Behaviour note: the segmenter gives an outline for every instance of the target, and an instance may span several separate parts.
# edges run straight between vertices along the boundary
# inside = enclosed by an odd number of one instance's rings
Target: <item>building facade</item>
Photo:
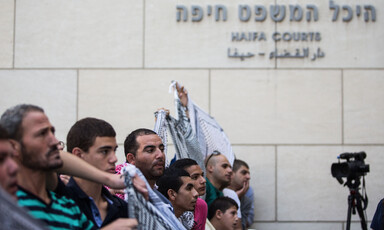
[[[366,151],[370,171],[366,177],[366,187],[369,198],[366,218],[371,221],[377,204],[384,194],[384,127],[384,44],[380,39],[384,37],[384,1],[374,0],[360,1],[344,0],[316,1],[304,0],[276,1],[178,0],[82,0],[0,0],[0,111],[20,103],[32,103],[42,106],[56,127],[58,138],[64,140],[69,129],[76,120],[89,116],[105,119],[115,127],[119,145],[119,162],[124,161],[123,142],[127,134],[139,127],[153,128],[154,112],[161,107],[169,108],[174,115],[173,96],[167,92],[170,82],[175,79],[186,86],[193,101],[217,119],[230,139],[237,157],[248,162],[251,168],[251,184],[255,192],[255,217],[253,227],[259,229],[315,229],[343,230],[346,224],[349,190],[332,177],[330,168],[340,153]],[[360,229],[359,216],[353,215],[352,229]]]

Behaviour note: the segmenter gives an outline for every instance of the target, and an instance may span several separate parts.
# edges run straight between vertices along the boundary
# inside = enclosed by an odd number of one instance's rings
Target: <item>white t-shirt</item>
[[[223,192],[224,196],[231,198],[236,201],[236,202],[238,205],[238,211],[237,209],[238,218],[241,218],[241,213],[240,202],[239,198],[237,194],[234,190],[228,188],[225,188],[224,190],[223,188]]]

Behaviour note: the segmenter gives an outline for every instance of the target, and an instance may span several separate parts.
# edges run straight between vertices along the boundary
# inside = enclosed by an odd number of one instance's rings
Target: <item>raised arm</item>
[[[59,173],[73,176],[78,177],[98,183],[103,184],[115,189],[121,189],[125,188],[124,179],[121,175],[108,173],[100,170],[84,161],[84,160],[69,153],[64,151],[60,151],[60,156],[63,161],[63,166],[56,171]],[[137,190],[145,196],[143,197],[148,197],[148,191],[146,187],[145,183],[140,177],[136,175],[133,179],[133,183]],[[57,182],[55,185],[57,186]]]

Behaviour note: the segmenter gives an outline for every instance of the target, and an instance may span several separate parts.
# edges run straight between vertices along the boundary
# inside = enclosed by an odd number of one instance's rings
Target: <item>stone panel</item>
[[[211,114],[216,118],[228,135],[232,143],[236,144],[241,143],[251,144],[260,143],[264,144],[277,143],[302,143],[306,144],[323,143],[341,143],[341,71],[290,71],[262,70],[258,71],[246,70],[218,70],[211,73]]]
[[[254,1],[246,0],[240,3],[236,1],[225,1],[221,0],[210,3],[203,0],[197,0],[192,3],[189,1],[176,1],[167,0],[163,1],[151,0],[146,1],[145,55],[146,67],[183,67],[190,68],[221,67],[225,68],[232,67],[274,67],[275,63],[265,56],[261,56],[257,53],[265,53],[269,50],[274,49],[274,42],[257,41],[257,39],[261,36],[259,32],[271,33],[275,28],[274,23],[268,20],[262,23],[256,23],[253,19],[246,23],[242,22],[238,19],[238,5],[245,4],[254,6]],[[257,32],[259,33],[256,41],[244,41],[240,42],[232,41],[232,33],[240,33],[245,31],[247,38],[250,32]],[[215,21],[215,7],[221,5],[227,9],[227,20],[223,21],[220,13],[219,21]],[[176,18],[178,13],[177,6],[185,6],[188,11],[188,18],[186,22],[182,20],[178,22]],[[192,6],[200,6],[202,11],[202,20],[198,22],[192,22],[193,15]],[[256,55],[243,61],[238,58],[228,58],[228,47],[232,56],[237,48],[238,55],[242,54],[246,55],[250,52]],[[261,0],[257,4],[269,5],[271,1]],[[212,8],[212,15],[208,15],[210,5]]]
[[[297,36],[297,33],[306,33],[308,38],[307,41],[281,41],[277,42],[277,48],[280,54],[285,55],[284,49],[292,53],[290,54],[296,56],[296,47],[303,55],[302,48],[308,48],[309,52],[309,56],[304,58],[277,58],[277,67],[298,68],[384,68],[384,53],[380,51],[384,49],[384,45],[381,39],[384,35],[384,18],[380,11],[384,6],[384,1],[370,0],[361,2],[359,1],[331,1],[341,8],[336,21],[332,21],[334,10],[330,9],[330,1],[322,1],[300,0],[288,3],[286,1],[278,0],[277,4],[286,6],[286,16],[284,20],[276,24],[276,31],[282,34],[286,32],[291,34],[296,33],[296,39],[303,36]],[[296,6],[300,6],[303,10],[303,16],[301,21],[290,21],[289,5]],[[313,21],[313,17],[309,23],[306,19],[306,14],[309,10],[305,7],[311,4],[317,6],[319,16],[318,21]],[[364,6],[373,5],[376,11],[376,21],[364,21],[364,15],[366,11]],[[309,41],[310,37],[309,33],[316,33],[320,33],[321,41]],[[342,7],[349,6],[353,16],[349,22],[343,21],[348,15],[347,10]],[[361,10],[361,15],[357,17],[357,9],[359,6]],[[323,53],[324,57],[318,56]],[[317,51],[320,47],[320,52]]]
[[[351,70],[349,71],[344,71],[343,77],[344,87],[344,140],[346,144],[371,143],[375,143],[384,144],[384,124],[383,120],[384,114],[384,105],[383,101],[384,97],[384,71],[366,70],[367,71]]]
[[[76,120],[77,86],[77,76],[76,71],[68,70],[57,71],[37,70],[2,70],[0,73],[0,84],[2,88],[0,92],[0,108],[1,114],[7,109],[18,104],[22,104],[22,103],[38,105],[44,109],[51,122],[56,127],[56,137],[60,140],[65,141],[67,133]]]
[[[135,129],[143,127],[153,129],[154,125],[154,112],[159,108],[167,108],[171,110],[171,115],[174,115],[173,94],[168,94],[168,88],[172,80],[176,80],[185,85],[188,90],[192,100],[205,110],[208,110],[208,71],[200,70],[195,71],[191,70],[180,71],[176,70],[93,70],[80,70],[79,91],[79,119],[89,116],[100,118],[110,122],[115,129],[118,135],[118,143],[122,144],[126,136]]]
[[[366,163],[370,165],[371,172],[366,176],[366,187],[369,198],[369,204],[367,210],[367,216],[369,221],[373,216],[377,204],[382,197],[382,193],[384,186],[381,176],[384,172],[381,166],[384,162],[383,154],[384,147],[372,146],[310,146],[306,147],[286,146],[278,147],[277,164],[277,213],[279,221],[346,221],[348,204],[348,199],[349,192],[348,188],[338,183],[336,179],[331,176],[331,164],[337,162],[337,157],[340,153],[351,152],[366,151],[367,154]],[[352,220],[359,221],[359,215],[352,215]]]
[[[0,2],[0,51],[1,49],[0,56],[0,68],[11,68],[13,64],[13,41],[14,19],[14,0],[4,0]]]
[[[275,186],[276,181],[275,166],[275,147],[271,146],[233,146],[233,149],[238,159],[243,160],[248,164],[250,168],[251,178],[250,185],[254,190],[255,221],[268,221],[276,219],[275,213],[275,199],[276,195]]]
[[[15,67],[22,67],[50,68],[63,67],[142,67],[143,35],[143,1],[133,0],[117,0],[112,3],[107,0],[98,0],[72,1],[54,0],[50,1],[42,0],[33,1],[21,0],[17,2]]]

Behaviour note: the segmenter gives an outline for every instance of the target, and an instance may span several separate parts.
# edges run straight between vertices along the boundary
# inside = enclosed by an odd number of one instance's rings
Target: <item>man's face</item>
[[[211,159],[215,162],[213,162],[212,171],[212,175],[215,179],[217,181],[223,186],[221,187],[227,187],[231,182],[232,169],[230,164],[226,157],[223,155],[218,155],[213,157],[216,159]]]
[[[60,157],[58,148],[59,142],[54,135],[55,131],[54,127],[51,124],[45,114],[41,112],[33,111],[26,114],[22,122],[22,138],[20,143],[21,149],[20,163],[27,168],[46,171],[49,171],[53,169],[59,168],[62,166],[63,162]]]
[[[205,194],[206,190],[206,181],[204,176],[204,172],[202,170],[199,165],[193,165],[185,169],[190,175],[191,178],[193,183],[194,183],[194,187],[199,194],[199,196],[201,196]]]
[[[134,158],[133,164],[140,169],[145,177],[149,180],[156,180],[163,175],[165,167],[165,161],[164,146],[159,136],[155,134],[147,135],[138,136],[136,140],[139,145],[139,147]]]
[[[238,220],[237,211],[237,210],[236,206],[232,206],[232,207],[228,209],[225,211],[221,220],[222,222],[222,229],[225,230],[233,230],[235,227]]]
[[[174,201],[172,203],[175,209],[181,210],[182,212],[189,211],[193,211],[195,207],[197,198],[198,198],[198,192],[195,190],[193,182],[191,178],[190,177],[183,176],[181,179],[183,183],[179,189],[180,190],[176,193]]]
[[[85,161],[99,169],[106,172],[114,174],[115,172],[115,163],[117,162],[116,151],[118,146],[115,137],[96,137],[93,145],[89,148],[88,152],[82,154],[81,156]]]
[[[7,192],[11,195],[15,197],[15,194],[18,188],[17,187],[17,177],[18,167],[17,163],[13,160],[14,154],[14,150],[9,140],[0,140],[0,186]]]
[[[236,189],[237,190],[241,189],[243,187],[244,183],[250,180],[250,173],[248,168],[242,165],[236,172],[233,172],[232,178],[231,185],[233,185]]]

